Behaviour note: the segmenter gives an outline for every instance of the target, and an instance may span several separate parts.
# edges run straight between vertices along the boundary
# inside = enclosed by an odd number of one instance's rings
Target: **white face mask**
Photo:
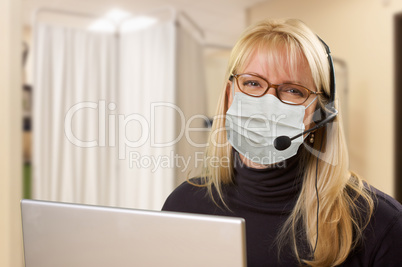
[[[302,105],[289,105],[281,102],[278,98],[271,94],[267,94],[261,97],[252,97],[238,91],[234,96],[232,104],[226,114],[226,126],[228,142],[241,154],[252,161],[256,163],[267,165],[277,163],[296,155],[298,149],[304,140],[303,136],[293,140],[290,147],[282,151],[276,149],[273,143],[276,138],[283,135],[291,137],[303,132],[305,128],[303,121],[305,115],[305,111],[315,100],[315,99],[306,107]]]

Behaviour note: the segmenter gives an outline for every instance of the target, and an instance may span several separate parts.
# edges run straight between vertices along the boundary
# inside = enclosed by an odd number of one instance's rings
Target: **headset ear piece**
[[[313,116],[312,119],[315,124],[317,124],[321,122],[322,120],[326,118],[326,115],[322,108],[317,108],[319,109],[316,109],[314,113],[313,112]]]

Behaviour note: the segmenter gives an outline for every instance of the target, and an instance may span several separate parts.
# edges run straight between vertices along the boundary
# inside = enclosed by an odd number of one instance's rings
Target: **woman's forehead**
[[[298,81],[306,83],[311,82],[312,78],[311,72],[307,60],[301,52],[291,53],[284,48],[277,48],[264,51],[260,49],[252,52],[244,62],[243,66],[240,66],[238,73],[250,72],[257,73],[264,76],[279,75],[288,77],[291,80]]]

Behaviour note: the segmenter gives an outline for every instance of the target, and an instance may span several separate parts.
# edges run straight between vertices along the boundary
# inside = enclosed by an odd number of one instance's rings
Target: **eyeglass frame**
[[[317,95],[325,94],[322,92],[317,92],[313,91],[302,85],[293,83],[289,83],[273,84],[268,81],[263,77],[257,74],[246,73],[242,73],[240,74],[231,74],[229,78],[230,82],[231,80],[232,82],[234,77],[236,79],[236,83],[238,87],[241,92],[252,97],[261,97],[265,95],[266,95],[270,88],[274,88],[278,99],[283,103],[290,105],[302,105],[309,99],[312,94]],[[278,87],[285,84],[288,84],[295,85],[299,86],[306,90],[307,90],[308,94],[307,98],[301,103],[294,104],[294,103],[285,102],[280,99],[278,91]],[[242,75],[247,75],[254,76],[260,78],[265,81],[268,85],[268,86],[262,94],[257,96],[244,92],[241,88],[239,84],[238,77]]]

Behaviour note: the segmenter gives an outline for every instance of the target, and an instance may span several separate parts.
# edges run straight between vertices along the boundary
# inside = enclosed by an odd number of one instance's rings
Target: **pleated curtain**
[[[203,151],[205,147],[191,145],[182,133],[189,117],[198,114],[201,118],[206,112],[202,54],[202,45],[188,30],[178,27],[176,21],[164,21],[148,27],[118,34],[112,33],[97,33],[52,25],[40,24],[36,27],[34,54],[33,149],[33,168],[32,195],[35,199],[147,209],[160,209],[165,199],[178,183],[186,178],[185,173],[191,169],[196,169],[195,154]],[[192,137],[200,144],[206,141],[206,131],[201,130]],[[180,157],[192,163],[184,169],[173,160]],[[202,119],[194,120],[192,127],[203,127]]]

